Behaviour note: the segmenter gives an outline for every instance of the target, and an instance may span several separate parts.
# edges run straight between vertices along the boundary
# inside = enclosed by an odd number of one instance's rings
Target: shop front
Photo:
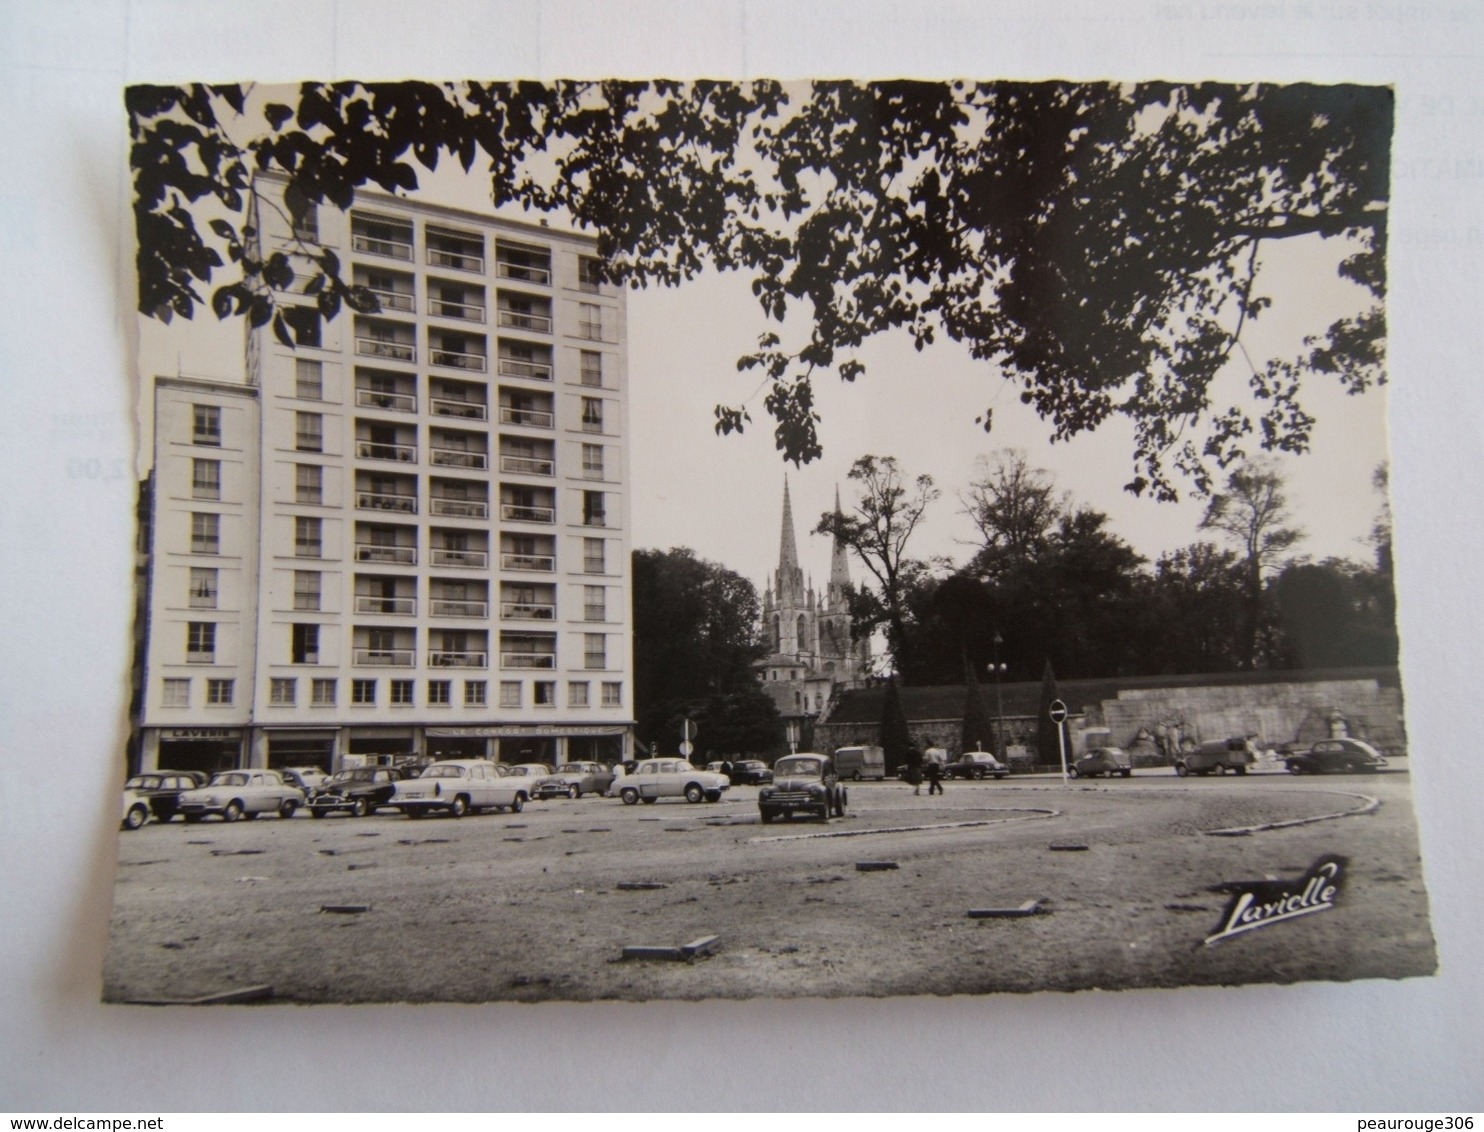
[[[211,774],[243,765],[244,749],[244,730],[240,728],[160,728],[157,733],[157,743],[151,744],[146,730],[140,769],[146,771],[161,769],[195,771]]]

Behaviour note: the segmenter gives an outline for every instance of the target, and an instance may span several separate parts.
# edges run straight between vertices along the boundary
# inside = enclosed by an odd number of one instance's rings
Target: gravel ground
[[[943,797],[916,796],[898,783],[852,785],[846,819],[760,825],[753,788],[736,788],[719,804],[638,806],[597,798],[531,804],[523,813],[412,821],[398,815],[157,825],[121,835],[104,1000],[182,1000],[266,983],[277,1001],[330,1002],[646,999],[954,994],[1404,977],[1431,974],[1436,964],[1407,775],[1180,779],[1153,773],[1065,788],[1055,779],[949,784]],[[1350,859],[1337,908],[1205,946],[1222,915],[1231,882],[1298,878],[1325,852]],[[718,935],[715,951],[692,961],[619,960],[627,945],[675,946]],[[1373,799],[1374,811],[1233,837],[1203,831],[1358,812]],[[1038,915],[1013,919],[970,919],[969,909],[1017,906],[1040,900]],[[324,912],[324,905],[364,905],[364,913]],[[896,869],[857,871],[867,861],[896,862]]]

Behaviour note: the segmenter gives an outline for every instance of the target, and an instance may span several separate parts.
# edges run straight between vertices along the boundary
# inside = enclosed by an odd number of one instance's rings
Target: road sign
[[[1060,724],[1066,720],[1068,715],[1068,710],[1064,702],[1058,699],[1049,704],[1048,714],[1051,721]]]
[[[697,725],[691,720],[685,719],[682,724],[681,732],[683,741],[688,743],[696,737],[697,731]]]
[[[688,739],[679,745],[679,750],[682,755],[688,758],[694,753],[694,746]]]

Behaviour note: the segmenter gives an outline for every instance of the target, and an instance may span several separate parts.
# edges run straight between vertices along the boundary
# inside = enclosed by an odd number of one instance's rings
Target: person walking
[[[921,763],[921,756],[914,744],[909,746],[906,751],[905,762],[905,780],[913,786],[914,795],[920,795],[923,778]]]
[[[937,794],[942,795],[944,792],[942,784],[942,766],[935,760],[929,760],[926,765],[926,775],[929,786],[928,795]]]

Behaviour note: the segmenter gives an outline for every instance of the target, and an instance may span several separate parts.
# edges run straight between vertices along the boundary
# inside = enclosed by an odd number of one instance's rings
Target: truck
[[[883,748],[875,745],[863,745],[842,747],[835,750],[833,757],[835,772],[840,779],[858,781],[868,778],[884,780],[886,776],[886,768]]]
[[[1228,739],[1204,742],[1178,756],[1175,763],[1176,775],[1183,777],[1192,774],[1203,776],[1213,773],[1220,775],[1230,770],[1238,775],[1245,775],[1249,766],[1256,762],[1256,754],[1251,742],[1245,738],[1228,738]]]

